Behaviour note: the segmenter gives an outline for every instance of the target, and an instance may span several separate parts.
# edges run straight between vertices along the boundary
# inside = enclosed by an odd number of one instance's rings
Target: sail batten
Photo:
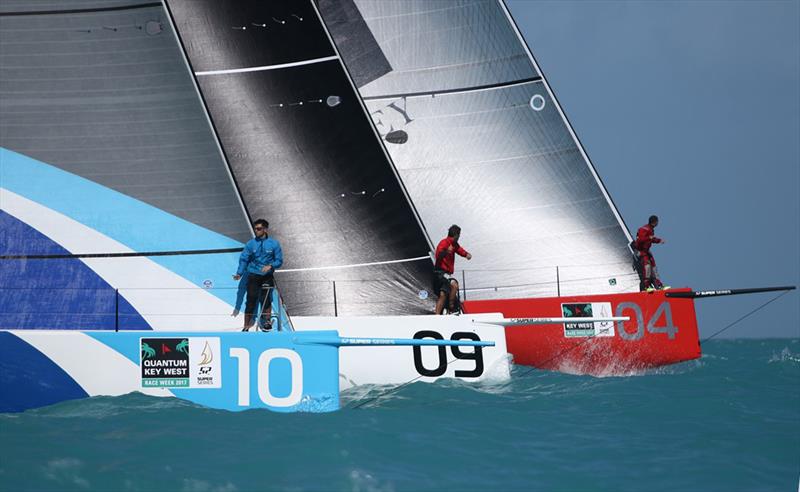
[[[195,75],[200,76],[216,75],[238,73],[253,72],[269,70],[275,70],[312,64],[316,63],[320,63],[338,60],[338,56],[335,55],[326,57],[299,61],[267,66],[247,67],[243,68],[214,70],[209,71],[195,72]]]
[[[542,81],[541,77],[531,77],[523,79],[478,86],[455,88],[443,90],[422,92],[399,94],[391,94],[363,97],[364,101],[407,98],[433,96],[447,94],[451,94],[476,92],[501,88],[510,87],[523,84],[536,83]]]

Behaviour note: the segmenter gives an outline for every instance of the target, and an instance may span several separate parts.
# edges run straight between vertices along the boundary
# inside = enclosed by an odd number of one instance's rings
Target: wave
[[[788,347],[784,347],[779,353],[773,353],[769,359],[767,363],[787,363],[800,364],[800,354],[792,352]]]

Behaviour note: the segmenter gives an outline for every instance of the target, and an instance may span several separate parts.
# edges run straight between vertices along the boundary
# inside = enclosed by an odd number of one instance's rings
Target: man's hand
[[[232,317],[235,317],[239,315],[240,313],[241,312],[237,309],[234,309],[232,313],[231,314]]]
[[[467,253],[466,258],[467,260],[471,260],[472,256],[471,253]]]
[[[270,272],[273,268],[272,265],[267,265],[263,267],[262,267],[261,271],[266,274],[266,273]]]
[[[242,275],[236,274],[235,273],[232,277],[233,279],[237,281],[240,280],[241,276]]]

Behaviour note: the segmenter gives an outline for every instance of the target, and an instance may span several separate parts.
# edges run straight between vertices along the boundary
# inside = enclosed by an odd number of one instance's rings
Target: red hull
[[[464,310],[469,313],[500,312],[508,318],[555,317],[570,316],[574,314],[588,316],[593,308],[594,316],[630,316],[630,321],[595,325],[584,323],[514,326],[506,328],[507,345],[515,363],[575,374],[610,375],[627,374],[645,369],[700,358],[701,352],[693,299],[667,298],[662,292],[539,298],[469,301],[464,301]],[[670,292],[690,291],[690,289],[674,289]]]

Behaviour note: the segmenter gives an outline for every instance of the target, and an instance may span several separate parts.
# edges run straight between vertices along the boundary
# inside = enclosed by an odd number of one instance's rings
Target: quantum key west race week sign
[[[221,388],[220,341],[219,337],[187,337],[183,338],[140,338],[140,354],[141,384],[142,388]]]

